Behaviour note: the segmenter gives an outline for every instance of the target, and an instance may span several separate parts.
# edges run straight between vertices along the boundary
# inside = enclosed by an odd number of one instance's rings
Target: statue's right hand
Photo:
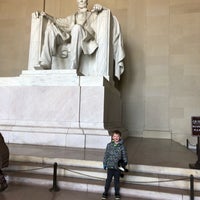
[[[92,9],[91,12],[97,12],[98,13],[102,11],[103,10],[103,6],[99,4],[95,4]]]
[[[41,11],[40,14],[42,16],[47,16],[47,14],[43,11]]]

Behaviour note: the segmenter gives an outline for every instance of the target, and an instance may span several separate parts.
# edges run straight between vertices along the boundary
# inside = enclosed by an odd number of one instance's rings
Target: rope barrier
[[[186,180],[190,180],[190,178],[186,177],[184,178],[171,179],[156,181],[144,181],[146,182],[142,181],[144,182],[140,181],[136,181],[138,182],[134,181],[130,182],[131,181],[126,181],[127,183],[138,184],[143,184],[158,183],[171,182],[182,181]],[[83,176],[92,178],[98,180],[102,180],[102,181],[106,180],[106,178],[102,178],[95,176],[90,175],[75,171],[76,170],[72,170],[65,167],[61,167],[61,165],[59,168],[69,171],[73,173],[78,174]],[[200,180],[200,178],[196,178],[194,179]]]
[[[172,179],[165,180],[159,181],[144,181],[146,182],[138,181],[137,182],[135,181],[129,182],[131,181],[126,181],[127,183],[138,184],[144,184],[157,183],[172,182],[187,180],[189,180],[189,178],[185,177],[187,178]],[[59,168],[61,168],[71,172],[77,174],[88,177],[98,180],[104,180],[102,181],[106,180],[105,178],[101,178],[99,177],[93,176],[86,174],[82,173],[72,170],[62,167]]]
[[[165,180],[153,181],[126,181],[127,183],[136,184],[149,184],[156,183],[173,182],[186,180],[190,180],[191,179],[187,177],[185,178],[169,179]],[[61,169],[63,169],[72,173],[80,175],[97,180],[104,181],[106,180],[106,178],[102,178],[100,177],[94,176],[79,172],[75,170],[70,169],[66,167],[60,166],[58,165],[57,167]],[[22,170],[18,169],[14,170],[8,169],[10,170],[3,170],[6,172],[19,172],[34,171],[43,169],[52,167],[52,165],[45,165],[47,166],[33,168],[29,169],[20,169]],[[193,178],[195,179],[200,181],[200,178]]]
[[[102,178],[90,175],[79,172],[78,172],[74,170],[69,169],[64,167],[58,167],[60,168],[71,172],[77,174],[88,177],[98,180],[105,180],[105,178]]]
[[[147,184],[158,183],[162,183],[173,182],[180,181],[189,180],[189,178],[182,178],[178,179],[172,179],[157,181],[144,181],[146,182],[142,181],[144,182],[140,181],[135,181],[129,182],[131,181],[126,181],[127,183],[134,184],[139,184],[137,185],[142,184]]]
[[[9,169],[3,171],[5,172],[23,172],[30,171],[34,171],[47,168],[52,167],[52,165],[45,165],[47,166],[33,168],[29,169]]]
[[[200,178],[194,178],[193,174],[192,176],[191,174],[190,177],[181,178],[173,179],[164,180],[156,181],[134,181],[126,181],[126,183],[133,184],[144,184],[161,183],[173,182],[180,181],[189,180],[190,182],[190,200],[194,200],[194,180],[200,180]],[[58,167],[57,163],[54,163],[53,182],[53,186],[50,190],[51,192],[54,191],[58,191],[60,190],[58,186],[57,185],[57,170],[58,168],[66,170],[71,172],[72,173],[78,174],[83,176],[91,178],[97,180],[105,181],[105,178],[102,178],[86,174],[69,169],[65,167],[61,166]],[[15,170],[4,170],[7,172],[16,172],[33,171],[48,168],[53,166],[51,165],[45,165],[47,166],[32,168],[33,169]]]
[[[200,178],[194,178],[199,181],[200,181]]]

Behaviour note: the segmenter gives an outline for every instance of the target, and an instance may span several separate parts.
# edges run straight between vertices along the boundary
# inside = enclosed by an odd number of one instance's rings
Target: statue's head
[[[88,2],[88,0],[77,0],[78,8],[80,9],[87,8]]]

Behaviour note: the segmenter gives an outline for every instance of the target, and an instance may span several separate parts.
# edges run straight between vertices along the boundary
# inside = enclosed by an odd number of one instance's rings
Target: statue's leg
[[[52,60],[52,56],[55,55],[56,49],[56,31],[53,29],[57,28],[51,23],[47,25],[47,28],[45,32],[44,42],[40,58],[39,62],[41,67],[45,69],[50,69],[51,67]]]
[[[71,49],[70,47],[71,51],[70,56],[71,60],[71,64],[70,68],[73,69],[78,69],[80,57],[82,52],[82,46],[81,48],[82,41],[85,36],[86,35],[84,30],[83,27],[77,24],[75,24],[71,32]]]

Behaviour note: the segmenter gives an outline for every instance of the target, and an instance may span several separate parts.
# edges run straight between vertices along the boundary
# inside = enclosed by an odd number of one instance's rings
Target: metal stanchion
[[[194,200],[194,176],[192,175],[190,175],[190,200]]]
[[[59,188],[57,185],[57,164],[55,161],[54,165],[54,169],[53,178],[53,186],[50,190],[51,192],[54,191],[56,192],[61,190]]]

